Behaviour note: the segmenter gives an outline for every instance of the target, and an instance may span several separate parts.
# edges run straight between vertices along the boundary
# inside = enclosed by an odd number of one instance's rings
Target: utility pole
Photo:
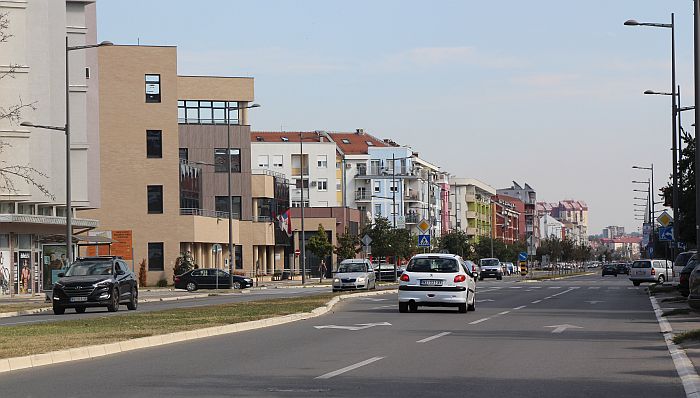
[[[301,245],[300,260],[300,265],[302,269],[302,285],[306,283],[305,250],[305,240],[304,217],[304,210],[305,206],[304,201],[304,178],[303,145],[303,139],[302,132],[299,132],[300,150],[300,158],[301,180],[301,235],[300,233],[301,238],[300,247]]]
[[[694,77],[695,99],[695,105],[700,104],[700,26],[700,0],[694,0],[693,4],[694,12]],[[695,221],[696,237],[696,248],[700,248],[700,173],[695,171],[695,199],[696,217]],[[695,111],[695,166],[697,171],[700,161],[700,151],[698,148],[700,140],[700,135],[698,131],[700,128],[700,112]]]

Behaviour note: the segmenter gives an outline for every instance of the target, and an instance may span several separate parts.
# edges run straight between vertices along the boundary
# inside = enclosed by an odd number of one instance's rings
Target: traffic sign
[[[429,222],[427,220],[423,219],[417,224],[417,227],[420,231],[424,233],[428,231],[430,228],[431,227]]]
[[[528,256],[527,252],[520,252],[518,257],[519,261],[527,261]]]
[[[658,218],[657,216],[657,220],[662,226],[667,227],[673,222],[673,218],[665,211],[664,210]]]
[[[662,241],[673,241],[673,227],[671,226],[668,226],[664,227],[660,227],[659,230],[659,240]]]
[[[299,256],[301,252],[300,249],[295,249],[295,256]]]
[[[431,246],[430,241],[430,235],[418,235],[418,247],[429,247]]]
[[[367,234],[365,234],[361,240],[361,241],[364,246],[368,246],[371,244],[372,240],[372,238]]]

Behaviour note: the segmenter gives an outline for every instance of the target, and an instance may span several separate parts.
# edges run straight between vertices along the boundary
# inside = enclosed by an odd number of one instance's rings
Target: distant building
[[[521,236],[520,231],[520,220],[524,220],[520,213],[524,211],[524,205],[519,200],[503,195],[493,195],[491,203],[493,232],[492,237],[503,241],[507,244],[511,244],[519,240]],[[516,203],[519,202],[520,206]]]
[[[540,218],[540,233],[542,239],[553,238],[561,240],[566,237],[566,229],[563,223],[558,220],[547,213],[544,213]]]
[[[539,227],[538,214],[536,210],[536,191],[526,183],[521,187],[517,182],[513,181],[513,185],[509,188],[500,189],[496,190],[498,194],[513,197],[519,199],[524,203],[525,211],[525,239],[529,254],[534,255],[539,244],[540,235],[539,232]]]
[[[603,238],[614,238],[621,237],[625,235],[625,228],[621,226],[608,226],[602,230],[602,234]]]
[[[549,215],[562,223],[565,229],[562,236],[571,240],[578,244],[588,244],[588,208],[585,202],[578,200],[563,200],[555,203],[538,202],[537,206],[540,213]]]
[[[450,219],[455,222],[455,227],[465,232],[470,240],[477,241],[481,237],[487,237],[492,235],[492,222],[491,197],[496,194],[496,190],[488,184],[473,178],[450,178],[450,209],[455,209]]]
[[[621,259],[630,260],[638,259],[640,256],[640,250],[642,239],[641,237],[623,236],[624,237],[610,238],[604,238],[600,240],[601,244],[607,247],[611,251],[620,256]]]

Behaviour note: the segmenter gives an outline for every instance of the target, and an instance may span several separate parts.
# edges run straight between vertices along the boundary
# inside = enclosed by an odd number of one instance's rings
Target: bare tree
[[[10,164],[3,155],[11,148],[10,144],[0,140],[0,192],[5,191],[11,193],[19,192],[16,185],[16,181],[22,181],[36,188],[49,198],[55,199],[54,195],[50,193],[46,185],[38,180],[49,178],[46,174],[28,164]],[[23,110],[36,110],[36,102],[25,103],[20,96],[17,103],[4,107],[0,106],[0,121],[6,121],[11,125],[17,125],[21,120]],[[9,31],[10,23],[8,13],[0,13],[0,44],[5,43],[14,36]],[[11,64],[7,66],[5,71],[0,72],[0,80],[7,78],[15,78],[15,72],[20,65],[16,64]]]

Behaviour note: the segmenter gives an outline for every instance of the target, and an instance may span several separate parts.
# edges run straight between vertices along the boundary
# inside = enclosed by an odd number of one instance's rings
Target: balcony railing
[[[254,222],[271,222],[273,221],[271,216],[254,216],[252,220]]]
[[[355,193],[355,200],[370,200],[371,198],[371,194],[367,192],[363,192],[357,191]]]
[[[180,215],[193,216],[198,216],[216,218],[228,219],[228,212],[217,211],[204,209],[192,208],[180,208]],[[232,214],[233,219],[240,219],[240,214],[234,213]]]
[[[419,222],[420,221],[420,217],[419,214],[413,213],[411,214],[407,214],[405,218],[406,219],[406,223],[413,224],[415,224]]]

